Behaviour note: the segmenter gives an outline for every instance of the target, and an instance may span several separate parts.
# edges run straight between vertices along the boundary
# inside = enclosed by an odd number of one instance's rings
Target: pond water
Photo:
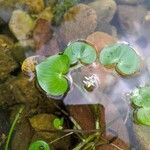
[[[136,111],[130,100],[131,93],[137,88],[150,85],[150,0],[58,0],[0,0],[0,150],[47,150],[47,147],[34,145],[29,149],[30,144],[38,140],[42,140],[48,143],[52,150],[143,150],[150,150],[149,137],[150,139],[150,126],[142,125],[137,122],[135,115]],[[109,69],[100,64],[97,59],[94,63],[87,65],[80,64],[76,67],[72,67],[67,76],[70,86],[65,95],[58,97],[47,95],[41,88],[37,80],[35,66],[41,63],[47,57],[61,53],[62,55],[69,42],[82,40],[87,42],[94,46],[98,56],[102,49],[108,45],[116,43],[124,43],[133,48],[140,57],[141,63],[139,72],[128,76],[124,76],[120,74],[113,68]],[[63,123],[62,128],[58,130],[54,125],[54,119],[63,118]],[[100,131],[100,135],[94,135]],[[87,89],[90,85],[91,89]]]

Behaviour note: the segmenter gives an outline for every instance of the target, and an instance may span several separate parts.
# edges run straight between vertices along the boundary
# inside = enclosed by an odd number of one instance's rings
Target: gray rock
[[[118,5],[118,12],[120,24],[123,30],[126,34],[133,35],[138,36],[136,35],[140,36],[142,33],[141,34],[141,29],[143,22],[144,16],[146,15],[147,11],[144,7],[140,6],[140,5],[136,7],[134,6],[122,5]]]
[[[134,128],[137,138],[139,141],[141,148],[139,149],[144,150],[149,150],[150,148],[149,140],[150,138],[150,133],[149,135],[150,131],[150,127],[148,126],[136,125],[135,123]]]
[[[96,1],[89,3],[89,7],[90,5],[94,10],[95,8],[95,10],[97,14],[97,18],[98,22],[104,22],[102,21],[110,22],[112,19],[115,13],[117,8],[116,4],[114,0],[96,0]]]
[[[85,38],[94,31],[97,25],[97,16],[95,10],[88,6],[89,5],[82,4],[78,4],[71,8],[66,12],[64,16],[64,20],[61,25],[59,32],[59,36],[58,36],[63,43],[68,44],[68,42],[79,39],[83,39]]]
[[[117,3],[122,4],[126,4],[133,5],[142,3],[146,0],[116,0]]]

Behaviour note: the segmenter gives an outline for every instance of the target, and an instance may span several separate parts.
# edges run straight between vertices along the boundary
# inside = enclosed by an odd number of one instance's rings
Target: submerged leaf
[[[80,61],[85,64],[89,64],[93,63],[96,59],[96,52],[95,48],[88,44],[88,43],[80,41],[76,41],[78,42],[74,42],[69,45],[65,50],[64,54],[65,54],[69,57],[71,64],[74,64],[78,62],[79,61]]]
[[[41,150],[39,149],[44,150],[50,150],[50,148],[48,144],[44,141],[40,140],[39,140],[37,141],[36,141],[30,144],[29,149],[27,150]]]
[[[38,65],[36,67],[37,78],[38,82],[41,87],[46,93],[51,95],[54,96],[60,96],[64,94],[67,91],[68,87],[68,82],[65,76],[68,73],[69,69],[69,60],[67,56],[65,55],[53,55],[55,56],[51,56],[44,61]]]
[[[148,108],[142,108],[138,110],[137,115],[137,121],[142,124],[146,125],[150,125],[150,107]]]
[[[116,44],[110,45],[104,48],[101,52],[99,58],[100,63],[107,67],[114,66],[117,72],[123,75],[130,75],[136,73],[140,68],[140,58],[135,51],[131,47],[126,44],[122,44],[118,43]]]
[[[141,107],[150,107],[150,86],[145,86],[147,87],[144,87],[134,90],[131,96],[131,100],[134,105]]]

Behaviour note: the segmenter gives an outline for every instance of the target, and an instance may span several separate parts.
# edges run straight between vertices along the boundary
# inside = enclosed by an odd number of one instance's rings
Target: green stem
[[[92,134],[94,135],[91,135],[82,142],[77,145],[73,150],[80,150],[88,143],[93,140],[95,140],[93,139],[97,137],[97,134]]]
[[[16,115],[14,120],[11,126],[7,139],[5,147],[5,150],[8,150],[10,140],[15,127],[20,116],[20,115],[22,112],[24,108],[24,106],[21,106],[17,114]]]
[[[54,143],[64,138],[73,134],[73,132],[69,132],[71,133],[66,134],[63,136],[54,140],[50,142],[50,144]]]

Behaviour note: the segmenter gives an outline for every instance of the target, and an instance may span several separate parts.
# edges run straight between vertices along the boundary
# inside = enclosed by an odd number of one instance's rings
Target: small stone
[[[59,32],[60,36],[58,37],[64,42],[62,43],[68,44],[68,42],[79,39],[83,39],[85,38],[94,31],[97,25],[97,16],[95,10],[88,6],[88,5],[83,4],[79,4],[75,6],[71,8],[70,8],[64,16],[64,20],[61,25]]]
[[[114,0],[96,0],[96,1],[89,3],[89,6],[93,8],[96,12],[97,14],[97,18],[98,22],[104,22],[102,21],[110,22],[112,19],[116,11],[117,7],[117,6]]]
[[[106,33],[102,32],[95,32],[93,33],[87,37],[86,41],[94,45],[98,53],[106,46],[110,44],[116,43],[117,41],[117,39]]]
[[[43,46],[44,45],[52,38],[53,34],[52,28],[50,22],[44,19],[41,18],[37,20],[36,23],[36,24],[33,31],[33,38],[35,42],[36,50],[38,50],[42,48]]]
[[[31,138],[32,138],[33,134],[33,130],[31,128],[29,121],[26,119],[18,125],[16,129],[14,135],[12,139],[11,146],[11,150],[18,150],[16,149],[21,150],[27,150],[29,146]]]
[[[149,135],[150,127],[149,126],[139,125],[134,124],[134,127],[133,125],[135,133],[140,145],[140,149],[145,150],[149,150],[150,148],[149,140],[150,138],[150,133]]]
[[[34,23],[32,19],[25,11],[20,10],[16,10],[14,11],[13,12],[11,18],[9,22],[9,27],[12,32],[16,37],[19,40],[24,40],[28,39],[34,26]]]
[[[11,73],[12,72],[16,69],[18,68],[18,64],[17,64],[14,59],[10,54],[10,50],[9,52],[2,49],[0,51],[0,81],[3,81],[9,77]]]
[[[38,131],[43,130],[48,130],[55,129],[53,126],[53,121],[56,117],[56,116],[48,114],[40,114],[36,115],[31,118],[30,119],[30,123],[32,127],[33,128]]]
[[[44,1],[42,0],[25,0],[25,2],[24,2],[27,6],[28,7],[30,12],[34,13],[38,13],[42,11],[43,10],[45,6],[44,5]]]
[[[96,31],[103,32],[113,36],[114,37],[118,38],[117,37],[117,31],[116,27],[107,22],[103,21],[102,22],[98,22],[97,25],[95,32]]]
[[[115,0],[118,2],[116,3],[123,4],[134,5],[143,3],[145,0]]]
[[[135,6],[125,5],[118,5],[118,12],[120,23],[121,26],[123,30],[126,34],[140,36],[142,34],[141,29],[144,19],[145,15],[146,15],[147,11],[144,7],[140,6],[140,5],[136,7]]]
[[[53,17],[52,8],[50,7],[46,7],[38,16],[38,18],[44,19],[50,22],[51,22]]]
[[[34,81],[31,82],[30,83],[28,78],[21,74],[20,76],[17,76],[17,78],[13,80],[9,83],[9,87],[11,91],[12,94],[14,95],[15,99],[16,102],[19,103],[29,104],[31,106],[29,107],[33,107],[36,106],[38,102],[43,100],[43,98],[41,94],[39,93],[38,89],[36,89]]]

